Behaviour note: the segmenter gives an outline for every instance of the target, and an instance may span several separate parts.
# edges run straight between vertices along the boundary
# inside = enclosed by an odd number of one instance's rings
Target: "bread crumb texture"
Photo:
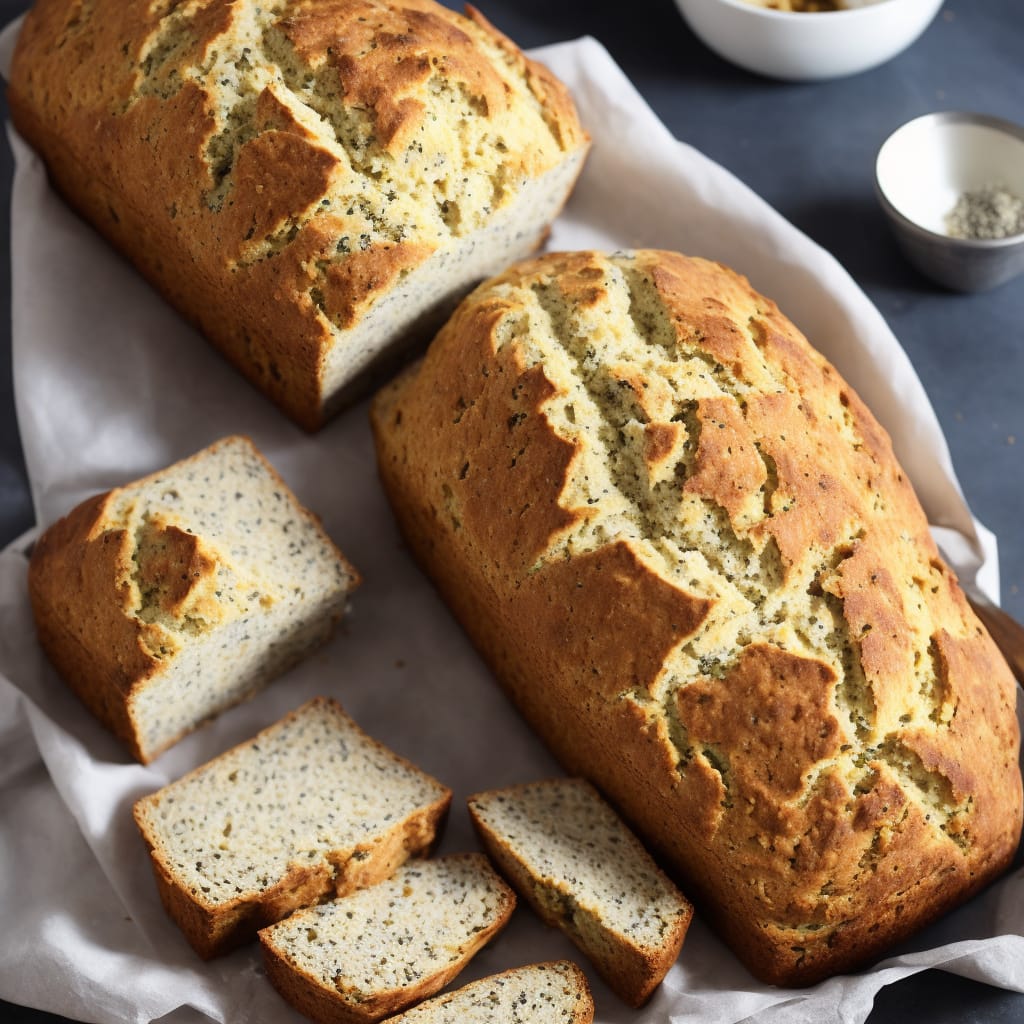
[[[248,438],[231,437],[149,477],[90,499],[48,529],[35,544],[29,574],[30,592],[40,640],[55,666],[94,714],[126,742],[134,756],[145,763],[207,719],[256,691],[328,637],[359,577]]]
[[[344,402],[347,386],[421,317],[532,248],[569,193],[588,145],[565,88],[469,7],[464,16],[430,0],[156,0],[38,0],[21,31],[11,77],[12,109],[19,129],[46,159],[54,181],[249,377],[303,425],[313,427]]]
[[[591,960],[612,989],[634,1006],[645,1002],[678,957],[693,912],[692,906],[656,865],[641,844],[591,785],[581,779],[555,779],[477,794],[468,800],[471,817],[489,854],[516,889],[549,925],[561,928]]]
[[[254,936],[258,928],[276,921],[295,908],[375,883],[390,876],[408,857],[429,851],[450,803],[451,791],[362,732],[335,702],[320,698],[309,702],[254,738],[141,800],[135,805],[134,816],[150,851],[167,908],[203,956],[217,955]]]
[[[752,969],[770,981],[799,985],[858,964],[978,889],[1008,865],[1021,833],[1021,790],[1014,681],[931,540],[925,516],[879,425],[853,391],[770,301],[725,267],[673,253],[555,254],[518,265],[482,286],[461,305],[420,366],[378,393],[373,416],[382,478],[411,545],[522,710],[571,771],[597,784],[679,876]]]
[[[570,961],[556,961],[521,967],[480,979],[453,992],[435,997],[388,1021],[392,1024],[591,1024],[594,1014],[594,1006],[586,976]]]
[[[460,972],[480,948],[505,926],[514,908],[515,896],[480,854],[460,854],[405,864],[391,879],[338,900],[299,911],[287,919],[260,932],[270,979],[284,997],[302,1012],[318,1021],[376,1021],[438,991]]]

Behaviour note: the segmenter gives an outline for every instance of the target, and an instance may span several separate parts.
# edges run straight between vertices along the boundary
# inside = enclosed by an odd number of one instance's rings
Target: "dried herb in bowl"
[[[988,184],[976,190],[967,190],[960,195],[955,206],[946,217],[945,224],[947,232],[951,237],[978,240],[993,240],[1005,238],[1024,232],[1024,199],[1000,184]]]

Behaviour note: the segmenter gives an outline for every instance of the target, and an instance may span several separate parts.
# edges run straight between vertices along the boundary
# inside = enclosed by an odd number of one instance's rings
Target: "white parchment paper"
[[[145,852],[129,816],[132,801],[249,736],[316,693],[336,696],[366,730],[454,787],[455,799],[443,851],[476,848],[463,801],[474,790],[554,774],[558,767],[518,718],[400,542],[377,480],[365,404],[351,410],[314,438],[301,433],[243,381],[128,266],[54,195],[34,154],[11,134],[17,160],[12,210],[14,357],[17,408],[38,522],[47,525],[85,497],[164,466],[231,432],[248,432],[366,577],[345,627],[330,645],[246,705],[231,710],[146,768],[128,762],[120,747],[95,724],[55,676],[36,647],[25,588],[27,537],[0,556],[0,997],[90,1022],[299,1020],[267,984],[252,947],[207,965],[199,962],[160,908]],[[595,146],[575,196],[552,233],[551,248],[658,246],[721,259],[750,276],[755,286],[773,297],[855,386],[894,436],[899,454],[961,571],[996,596],[995,541],[973,521],[962,499],[939,427],[907,358],[880,316],[835,260],[794,229],[729,174],[668,134],[599,44],[586,38],[538,54],[571,88]],[[699,920],[693,925],[680,960],[645,1010],[629,1011],[591,973],[599,1022],[862,1021],[878,987],[929,965],[1024,992],[1024,873],[1018,871],[871,971],[794,993],[757,983]],[[461,980],[541,959],[579,956],[565,939],[521,908],[507,931],[474,961]],[[8,59],[14,33],[7,31],[1,56]]]

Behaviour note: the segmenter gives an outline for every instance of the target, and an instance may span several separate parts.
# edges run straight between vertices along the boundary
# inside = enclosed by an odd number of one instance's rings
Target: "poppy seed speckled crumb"
[[[478,951],[507,924],[515,905],[515,896],[482,854],[455,854],[432,860],[409,862],[384,882],[341,899],[302,910],[283,921],[260,932],[268,977],[285,999],[312,1020],[328,1024],[377,1021],[439,991],[459,973]]]
[[[471,8],[463,15],[431,0],[220,0],[208,3],[126,3],[122,0],[36,0],[20,33],[10,78],[9,101],[17,128],[44,159],[51,178],[64,196],[133,262],[258,387],[307,430],[317,428],[382,374],[477,281],[536,248],[577,179],[589,144],[565,87]]]
[[[150,851],[161,900],[198,953],[208,959],[255,937],[256,930],[324,897],[350,892],[388,878],[410,856],[422,856],[431,850],[450,803],[450,790],[361,731],[334,701],[317,697],[253,738],[136,803],[133,815]]]
[[[386,1024],[592,1024],[594,1013],[594,1005],[586,977],[576,965],[568,961],[555,961],[524,966],[479,979],[456,990],[430,999],[402,1014],[387,1020]]]
[[[646,850],[594,788],[581,779],[549,780],[476,794],[469,798],[469,813],[488,854],[513,886],[547,924],[562,929],[588,957],[611,988],[634,1007],[644,1004],[677,958],[694,911],[690,903],[656,865]]]
[[[248,438],[235,436],[224,439],[160,472],[87,500],[44,532],[34,547],[29,570],[29,589],[40,643],[60,674],[99,720],[121,738],[136,759],[146,763],[203,722],[251,695],[325,641],[344,612],[359,576]]]

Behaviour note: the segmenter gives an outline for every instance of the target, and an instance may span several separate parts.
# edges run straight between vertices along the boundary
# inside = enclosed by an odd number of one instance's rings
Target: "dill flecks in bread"
[[[136,803],[134,817],[150,852],[161,901],[197,952],[208,959],[255,938],[257,930],[327,896],[343,895],[387,879],[410,857],[429,853],[452,798],[448,789],[361,731],[335,702],[318,697],[251,739]]]
[[[46,530],[34,546],[29,569],[29,591],[40,643],[57,670],[92,713],[124,742],[135,759],[146,763],[208,719],[254,693],[326,640],[343,614],[359,576],[247,437],[229,437],[160,472],[89,499]]]
[[[381,477],[410,546],[519,707],[571,773],[589,778],[610,799],[754,972],[768,981],[796,986],[855,967],[975,892],[1009,866],[1021,831],[1021,788],[1014,680],[936,549],[919,503],[893,454],[889,438],[853,391],[772,303],[723,266],[664,251],[555,254],[511,268],[467,297],[421,362],[377,395],[373,416]]]
[[[388,1020],[388,1024],[592,1024],[594,1013],[594,1006],[586,976],[570,961],[554,961],[516,968],[472,982],[454,991],[429,999],[410,1010]]]
[[[376,1022],[438,992],[460,973],[478,951],[507,924],[516,904],[514,893],[495,872],[484,855],[472,852],[405,864],[391,879],[343,898],[296,912],[289,918],[260,932],[267,975],[287,1002],[319,1024]]]
[[[488,854],[517,891],[548,925],[562,929],[592,962],[610,987],[632,1006],[642,1006],[678,958],[693,912],[692,906],[657,866],[645,849],[593,787],[584,780],[563,778],[548,780],[479,793],[469,798],[469,814]]]
[[[37,0],[21,30],[10,79],[9,101],[17,128],[45,159],[53,184],[108,238],[257,386],[305,428],[314,429],[354,397],[431,323],[473,284],[533,250],[562,205],[580,171],[588,143],[565,88],[471,8],[463,16],[429,0]]]

